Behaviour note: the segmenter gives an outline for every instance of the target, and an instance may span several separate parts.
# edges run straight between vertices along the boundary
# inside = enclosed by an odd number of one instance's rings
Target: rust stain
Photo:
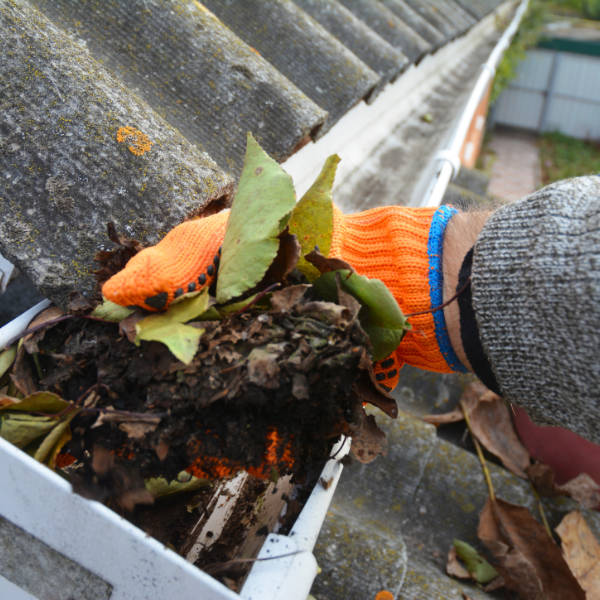
[[[146,134],[130,126],[123,126],[118,129],[116,138],[119,143],[127,143],[128,150],[136,156],[141,156],[150,150],[153,143]]]

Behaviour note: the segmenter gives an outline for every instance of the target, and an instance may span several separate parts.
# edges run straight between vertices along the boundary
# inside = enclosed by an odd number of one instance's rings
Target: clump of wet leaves
[[[246,159],[225,237],[216,289],[184,295],[159,315],[104,302],[92,310],[77,297],[65,316],[55,308],[40,316],[17,346],[0,355],[0,434],[53,468],[62,468],[79,491],[95,499],[114,499],[125,508],[152,501],[163,490],[185,489],[244,470],[266,480],[293,473],[298,480],[323,462],[339,435],[352,436],[355,456],[366,463],[385,451],[385,437],[362,408],[367,401],[395,417],[395,403],[376,385],[372,369],[372,356],[380,357],[399,342],[408,326],[392,295],[381,284],[356,275],[349,266],[323,257],[315,247],[329,248],[332,231],[331,189],[338,159],[330,158],[312,187],[297,205],[290,177],[249,136]],[[139,247],[111,232],[118,247],[114,255],[103,250],[99,275],[103,280]]]

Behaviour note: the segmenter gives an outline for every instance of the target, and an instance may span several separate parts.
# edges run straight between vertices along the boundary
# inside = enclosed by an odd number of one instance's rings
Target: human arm
[[[483,379],[487,370],[503,397],[524,407],[537,422],[564,426],[595,442],[600,440],[600,177],[595,176],[562,181],[547,187],[524,199],[501,208],[488,219],[483,227],[473,221],[470,236],[477,232],[470,272],[473,318],[458,314],[461,299],[448,312],[447,321],[453,345],[467,363],[479,362],[473,370]],[[448,286],[458,263],[462,263],[471,243],[460,244],[461,234],[465,239],[465,227],[459,236],[456,256],[446,249],[452,248],[454,231],[451,223],[447,230],[445,258],[449,265]],[[475,324],[478,339],[471,339],[471,356],[465,355],[463,339],[466,329],[472,332]],[[463,216],[468,231],[471,217],[468,213]]]

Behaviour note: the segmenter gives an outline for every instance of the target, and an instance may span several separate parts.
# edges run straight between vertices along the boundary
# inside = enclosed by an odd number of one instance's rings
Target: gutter
[[[442,163],[424,195],[420,206],[427,207],[436,207],[440,205],[449,183],[457,176],[460,169],[460,152],[462,148],[475,112],[480,103],[482,98],[494,76],[499,62],[517,30],[524,14],[528,7],[529,0],[522,0],[510,24],[492,51],[486,63],[482,65],[481,72],[462,113],[459,118],[449,141],[445,148],[439,151],[434,160]]]

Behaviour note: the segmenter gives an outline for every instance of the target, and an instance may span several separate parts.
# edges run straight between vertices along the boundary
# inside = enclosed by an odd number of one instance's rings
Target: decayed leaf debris
[[[321,466],[339,435],[353,436],[352,453],[364,463],[385,452],[385,439],[372,417],[365,416],[362,403],[371,403],[395,416],[395,403],[376,385],[371,362],[390,343],[396,346],[408,326],[392,295],[381,283],[353,274],[341,276],[323,256],[323,268],[304,262],[315,281],[312,286],[296,267],[302,254],[317,242],[327,249],[332,232],[331,188],[338,159],[332,156],[297,209],[290,178],[249,135],[245,164],[223,246],[214,299],[214,289],[182,295],[163,313],[147,315],[140,309],[123,308],[107,301],[96,307],[81,297],[73,298],[71,314],[43,314],[34,334],[2,357],[5,370],[14,359],[0,417],[0,434],[54,467],[75,463],[66,472],[81,494],[104,500],[112,497],[125,509],[153,500],[144,480],[173,482],[184,469],[200,480],[220,479],[243,469],[264,480],[292,473],[298,481]],[[108,228],[118,250],[99,253],[99,281],[104,280],[140,248],[137,242],[126,240]],[[288,221],[302,237],[303,247],[289,230]],[[314,228],[311,219],[325,219]],[[48,406],[49,394],[57,402]]]

